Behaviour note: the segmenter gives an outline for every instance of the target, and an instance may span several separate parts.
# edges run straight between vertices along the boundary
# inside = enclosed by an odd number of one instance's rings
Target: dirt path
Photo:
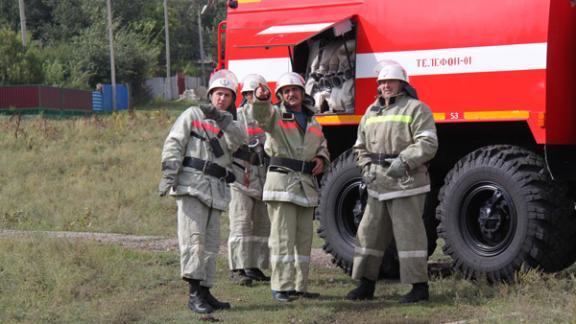
[[[118,244],[128,248],[140,250],[160,252],[161,251],[175,251],[179,248],[177,238],[157,236],[142,236],[107,233],[85,232],[46,231],[28,231],[6,230],[0,229],[0,238],[5,237],[16,237],[45,236],[53,238],[59,238],[83,240],[90,240],[105,243]],[[330,255],[325,253],[322,249],[312,249],[311,256],[312,263],[329,267],[333,267]],[[226,253],[227,248],[225,240],[220,249],[220,253]]]

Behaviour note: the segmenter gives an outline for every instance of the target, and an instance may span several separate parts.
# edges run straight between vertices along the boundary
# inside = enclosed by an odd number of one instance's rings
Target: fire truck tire
[[[320,203],[316,211],[316,218],[319,222],[318,233],[324,240],[323,250],[332,255],[332,261],[345,272],[350,275],[352,271],[354,250],[357,245],[356,236],[356,231],[362,216],[366,202],[365,198],[360,197],[360,188],[362,184],[361,173],[355,162],[353,152],[349,149],[332,162],[328,171],[324,176],[321,184]],[[437,237],[436,228],[438,223],[435,217],[435,212],[437,201],[435,194],[432,199],[426,201],[425,212],[423,216],[428,236],[429,255],[435,250]],[[385,252],[380,272],[380,278],[395,279],[399,277],[399,265],[396,247],[393,241]]]
[[[439,204],[436,211],[439,222],[438,233],[445,243],[443,249],[446,254],[452,257],[453,268],[468,278],[485,277],[491,282],[512,281],[523,265],[527,268],[538,268],[546,272],[558,271],[572,264],[575,258],[576,223],[571,206],[572,200],[567,197],[565,187],[551,179],[542,158],[533,152],[518,147],[507,145],[495,145],[481,148],[467,155],[459,161],[447,175],[439,194]]]

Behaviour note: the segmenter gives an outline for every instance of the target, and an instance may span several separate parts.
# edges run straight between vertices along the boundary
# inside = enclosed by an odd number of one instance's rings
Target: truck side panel
[[[570,1],[552,1],[551,6],[548,42],[548,60],[546,86],[547,88],[545,124],[547,139],[547,144],[576,144],[576,7],[571,7]]]
[[[289,26],[296,28],[312,24],[332,22],[352,16],[357,24],[356,90],[355,117],[345,117],[345,124],[355,124],[376,95],[374,66],[381,59],[393,59],[402,64],[408,71],[411,83],[418,89],[420,97],[430,105],[438,122],[495,122],[522,121],[527,122],[537,143],[576,144],[575,108],[575,66],[576,48],[572,40],[576,39],[575,11],[568,0],[529,0],[525,1],[499,0],[468,1],[452,0],[421,1],[417,0],[312,1],[296,0],[288,2],[273,0],[261,0],[256,2],[242,3],[237,10],[229,10],[227,37],[228,67],[239,75],[240,80],[246,73],[261,72],[273,85],[278,75],[291,69],[289,46],[255,47],[240,47],[239,43],[247,44],[253,36],[267,29]],[[321,122],[337,125],[341,120],[333,117],[322,117]],[[284,36],[279,34],[269,41],[277,41]]]

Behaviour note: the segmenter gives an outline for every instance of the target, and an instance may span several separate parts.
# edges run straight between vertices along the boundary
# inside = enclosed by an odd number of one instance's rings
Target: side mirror
[[[228,2],[228,6],[232,9],[236,9],[238,6],[238,1],[236,0],[229,0]]]

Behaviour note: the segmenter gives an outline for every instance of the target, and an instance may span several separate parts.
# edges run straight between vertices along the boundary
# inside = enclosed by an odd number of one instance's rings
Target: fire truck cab
[[[571,265],[576,259],[576,214],[575,210],[576,152],[576,9],[570,0],[426,0],[238,0],[228,2],[227,18],[219,27],[219,68],[231,69],[241,79],[252,72],[264,75],[273,90],[277,77],[288,70],[300,73],[306,80],[306,92],[315,99],[317,117],[323,126],[333,160],[329,170],[322,177],[321,201],[315,215],[320,222],[318,233],[325,241],[324,249],[332,254],[334,262],[347,272],[351,272],[356,230],[364,207],[360,170],[356,168],[351,148],[355,141],[357,126],[366,109],[376,97],[376,65],[383,60],[393,60],[403,65],[420,99],[431,107],[437,124],[440,148],[429,168],[432,184],[423,217],[427,228],[430,254],[435,250],[438,236],[443,240],[443,251],[452,258],[453,268],[468,277],[486,276],[490,281],[509,280],[524,266],[554,272]],[[399,274],[396,252],[393,246],[387,251],[381,270],[382,276],[393,277]]]

